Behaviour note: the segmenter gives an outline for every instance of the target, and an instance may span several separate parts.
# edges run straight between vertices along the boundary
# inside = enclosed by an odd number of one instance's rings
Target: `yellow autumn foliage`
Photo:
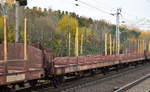
[[[141,38],[144,39],[150,39],[150,32],[148,30],[147,32],[143,31],[141,33]]]
[[[68,34],[70,30],[71,35],[71,39],[74,39],[75,37],[76,28],[78,27],[78,23],[77,19],[74,18],[69,15],[64,15],[60,21],[58,22],[59,28],[58,28],[60,32],[62,32],[64,34]]]

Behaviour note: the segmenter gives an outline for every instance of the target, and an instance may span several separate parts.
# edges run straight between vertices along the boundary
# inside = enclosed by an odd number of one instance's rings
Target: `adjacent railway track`
[[[135,86],[136,86],[144,81],[149,78],[150,78],[150,74],[148,74],[140,78],[133,82],[129,83],[115,91],[116,92],[126,92],[127,91],[128,92],[129,89]],[[150,87],[149,86],[149,88],[150,88]]]
[[[145,64],[136,66],[135,68],[135,66],[131,66],[127,68],[120,69],[118,72],[114,71],[107,72],[107,74],[106,75],[100,74],[95,75],[91,76],[89,76],[82,78],[78,79],[74,79],[70,81],[64,83],[61,87],[56,89],[51,87],[44,88],[42,89],[38,89],[37,92],[50,92],[48,91],[55,92],[112,92],[118,89],[122,86],[126,84],[132,82],[130,81],[134,81],[142,76],[147,74],[150,73],[150,68],[149,66],[150,64],[148,63]]]

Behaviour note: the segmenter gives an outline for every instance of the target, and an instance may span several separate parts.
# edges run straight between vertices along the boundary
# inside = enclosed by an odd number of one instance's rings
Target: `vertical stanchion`
[[[132,38],[131,42],[132,46],[132,53],[134,53],[134,40]]]
[[[142,40],[140,40],[140,53],[142,53],[142,48],[143,48],[142,44]]]
[[[70,52],[71,48],[70,49],[71,45],[70,47],[71,36],[69,31],[69,35],[68,38],[69,36],[68,48],[68,56],[70,56]]]
[[[76,28],[75,41],[75,56],[78,56],[78,28]]]
[[[133,48],[132,46],[133,50],[133,53],[135,53],[135,49],[134,51],[135,47],[134,49],[135,45],[134,40],[133,38],[132,40]]]
[[[105,33],[105,55],[107,55],[107,33]]]
[[[8,58],[7,45],[7,19],[6,18],[8,17],[4,16],[3,19],[4,17],[4,61],[6,62]]]
[[[149,40],[148,45],[149,51],[147,52],[150,52],[150,42]]]
[[[20,31],[19,27],[20,29],[19,16],[19,8],[20,4],[19,6],[19,0],[15,0],[16,2],[16,18],[15,16],[16,22],[16,38],[15,39],[17,44],[19,41],[19,37],[20,39],[19,34],[19,29]]]
[[[131,48],[132,50],[131,44],[131,40],[129,38],[129,54],[131,54]]]
[[[136,49],[136,53],[138,53],[138,40],[135,40],[136,44],[135,47],[136,45],[135,51]]]
[[[109,38],[110,42],[110,55],[112,55],[112,42],[111,33],[110,35],[110,40]]]
[[[114,55],[115,51],[115,39],[113,39],[113,43],[112,52]]]
[[[131,42],[129,38],[128,43],[129,41],[128,45],[129,43],[129,54],[131,54]]]
[[[137,47],[137,43],[135,38],[134,40],[134,53],[137,53],[137,48],[136,50]]]
[[[139,49],[140,49],[139,45],[140,46],[139,38],[137,41],[137,44],[138,48],[137,49],[138,53],[140,53]]]
[[[25,18],[24,21],[24,60],[27,60],[27,18]]]
[[[139,52],[139,40],[137,40],[138,49],[137,47],[138,54]]]
[[[138,50],[139,54],[141,52],[140,50],[141,46],[140,45],[141,43],[139,38],[138,43],[139,41]]]
[[[7,62],[8,58],[8,53],[7,40],[7,17],[5,16],[3,17],[4,29],[4,58],[5,72],[5,76],[8,71],[7,70],[7,64],[8,60]]]
[[[85,29],[84,32],[84,54],[86,57],[87,53],[87,46],[86,48],[87,42],[87,29]]]
[[[116,38],[115,42],[116,44],[115,53],[118,54],[118,40]]]
[[[143,44],[142,48],[143,47],[142,51],[144,54],[145,46],[145,41],[143,39],[143,43],[142,46]]]
[[[141,53],[143,53],[143,40],[141,40]]]
[[[120,36],[119,35],[118,46],[118,54],[120,54],[120,44],[121,44],[120,40]],[[119,32],[118,34],[120,34]]]
[[[80,52],[81,56],[83,53],[83,34],[81,34],[81,41]]]

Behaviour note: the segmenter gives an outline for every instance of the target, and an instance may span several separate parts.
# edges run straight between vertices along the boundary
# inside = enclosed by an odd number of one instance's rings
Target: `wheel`
[[[61,86],[61,84],[65,82],[64,77],[65,76],[61,75],[59,76],[54,76],[52,79],[52,83],[55,88],[57,88]]]
[[[58,80],[54,78],[52,80],[52,85],[55,87],[53,88],[58,88],[59,86]]]
[[[0,92],[6,92],[6,91],[4,87],[0,87]]]
[[[95,76],[96,74],[95,70],[91,70],[90,73],[93,77],[94,74]]]
[[[105,75],[106,75],[106,72],[104,67],[102,67],[101,70],[102,74]]]
[[[61,84],[65,82],[64,75],[62,75],[58,77],[58,80],[60,83]]]
[[[79,79],[83,77],[84,75],[84,71],[81,71],[77,73],[76,78]]]
[[[29,82],[29,83],[31,87],[31,89],[35,90],[37,85],[37,80],[33,80]]]
[[[9,88],[4,86],[3,86],[1,87],[0,88],[0,92],[15,92],[14,89]]]

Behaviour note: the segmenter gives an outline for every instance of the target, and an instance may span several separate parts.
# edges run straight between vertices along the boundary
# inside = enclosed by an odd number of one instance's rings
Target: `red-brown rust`
[[[141,59],[141,58],[143,59],[145,58],[144,53],[135,53],[133,54],[128,55],[126,54],[113,55],[103,56],[87,56],[71,57],[58,57],[53,60],[54,64],[54,72],[55,70],[54,74],[58,75],[67,73],[80,71],[85,70],[91,69],[98,68],[106,66],[109,66],[121,63],[133,62],[133,61],[137,60],[137,61]]]
[[[10,83],[14,83],[26,80],[30,80],[42,78],[41,77],[42,74],[44,77],[43,60],[43,54],[42,50],[39,49],[30,45],[27,46],[28,58],[28,59],[26,62],[24,59],[23,49],[23,44],[19,43],[11,44],[9,42],[8,51],[8,59],[7,63],[8,62],[7,66],[8,72],[5,78],[4,71],[5,71],[4,69],[4,65],[3,58],[4,60],[3,56],[4,57],[3,51],[2,48],[3,50],[3,45],[0,45],[0,61],[1,59],[0,64],[0,85],[5,85]],[[13,80],[14,77],[17,80]],[[25,69],[28,68],[28,71]],[[29,63],[26,63],[27,62]],[[26,64],[28,65],[25,65]]]
[[[93,69],[108,66],[110,66],[122,63],[126,63],[135,61],[143,59],[145,59],[145,55],[150,55],[150,53],[141,53],[123,54],[115,55],[99,56],[101,55],[93,56],[87,56],[69,57],[58,57],[54,59],[53,60],[54,53],[50,50],[46,48],[44,48],[39,44],[28,45],[27,48],[28,60],[26,61],[23,60],[23,44],[19,43],[15,44],[8,44],[8,62],[7,67],[8,65],[8,71],[7,76],[10,75],[22,74],[23,72],[25,75],[25,80],[31,80],[41,78],[41,75],[44,75],[45,69],[47,69],[47,74],[58,75],[63,75],[67,73],[77,72],[85,70]],[[3,49],[3,45],[0,45],[0,68],[0,85],[8,84],[10,83],[5,81],[4,82],[5,78],[3,74],[4,70],[4,64],[3,60],[4,55],[1,49]],[[11,71],[11,74],[9,70],[16,70],[13,72]],[[15,71],[20,71],[16,73]],[[12,81],[15,82],[19,82],[17,81]]]

